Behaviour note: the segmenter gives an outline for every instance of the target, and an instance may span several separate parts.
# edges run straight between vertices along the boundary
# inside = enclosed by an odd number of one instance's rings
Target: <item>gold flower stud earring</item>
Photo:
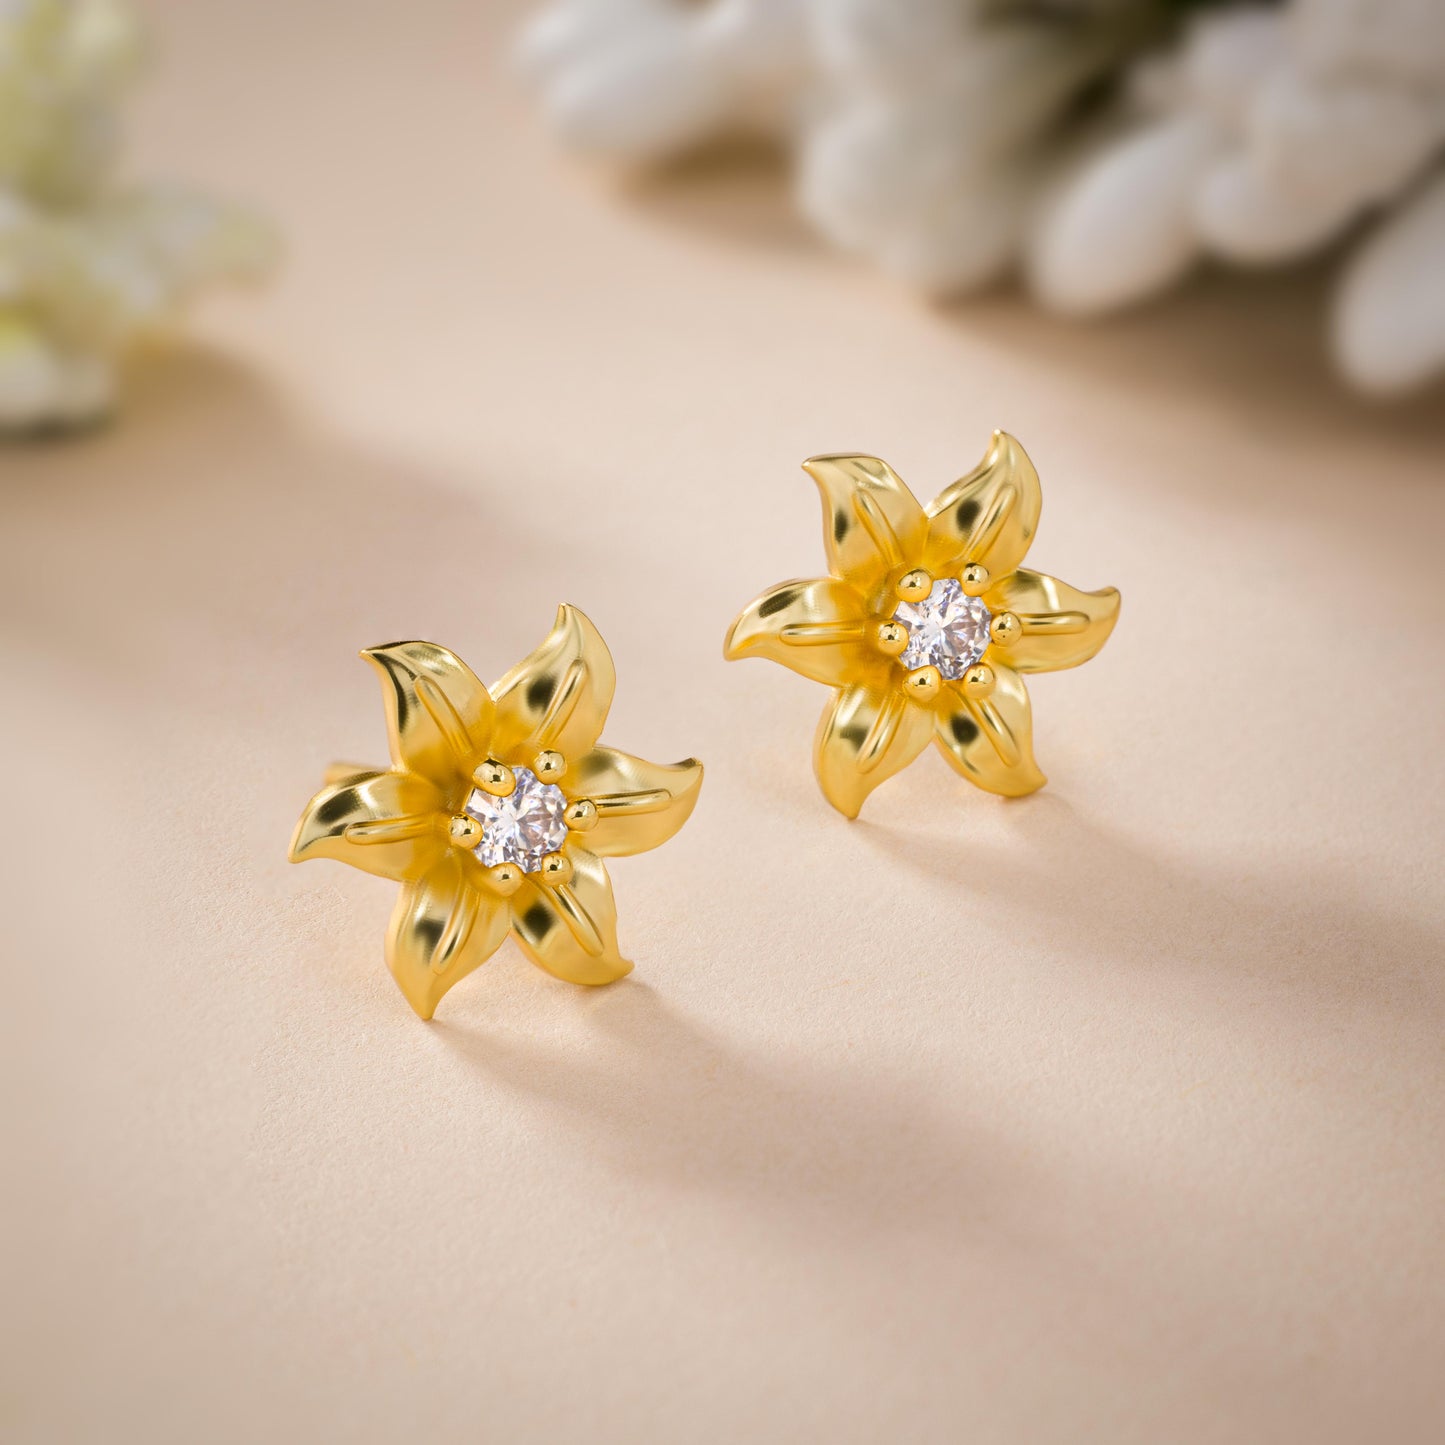
[[[602,859],[655,849],[675,834],[693,811],[704,771],[697,760],[661,766],[597,744],[616,686],[613,660],[600,634],[584,613],[564,604],[548,639],[489,690],[453,652],[429,642],[400,642],[366,650],[362,655],[381,673],[393,766],[382,771],[335,764],[298,822],[288,853],[292,862],[328,857],[403,884],[384,945],[387,963],[416,1014],[429,1020],[446,991],[490,957],[511,931],[533,963],[559,978],[581,985],[610,984],[633,968],[619,953],[612,887]]]
[[[1085,594],[1052,577],[1021,568],[1039,522],[1042,496],[1036,470],[1015,438],[997,430],[980,466],[942,492],[926,510],[885,462],[863,455],[821,455],[803,463],[822,493],[829,577],[781,583],[753,601],[733,623],[724,646],[726,658],[765,657],[836,690],[817,727],[814,768],[828,802],[848,817],[856,817],[871,790],[912,763],[931,738],[957,772],[988,791],[1008,796],[1028,795],[1047,781],[1034,760],[1030,703],[1021,674],[1071,668],[1094,657],[1114,629],[1121,597],[1113,587]]]

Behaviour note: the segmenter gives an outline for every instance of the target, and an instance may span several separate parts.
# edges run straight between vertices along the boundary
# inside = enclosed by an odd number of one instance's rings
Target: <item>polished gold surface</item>
[[[586,832],[594,828],[598,818],[597,806],[591,799],[583,798],[571,802],[566,809],[565,816],[566,826],[573,831]]]
[[[918,702],[932,702],[938,695],[942,685],[942,676],[936,667],[930,665],[911,671],[906,677],[904,686],[907,696]]]
[[[558,887],[571,881],[573,874],[572,864],[564,853],[552,853],[543,858],[538,874],[538,880],[548,887]]]
[[[454,846],[465,849],[474,849],[481,841],[483,830],[479,820],[469,815],[464,814],[451,817],[448,824],[449,840]]]
[[[564,604],[550,636],[489,691],[453,653],[430,642],[399,642],[363,652],[383,678],[392,764],[385,772],[340,763],[327,771],[327,785],[304,809],[290,844],[290,860],[330,857],[403,884],[386,941],[386,961],[409,1003],[422,1018],[430,1018],[445,992],[490,957],[510,931],[535,964],[565,981],[598,986],[622,977],[633,967],[618,951],[612,887],[601,859],[653,849],[676,833],[693,810],[704,770],[697,760],[660,766],[597,744],[612,698],[616,674],[604,641],[584,614]],[[482,837],[482,825],[460,812],[474,784],[499,797],[513,792],[517,767],[533,767],[568,796],[568,840],[531,875],[509,862],[486,868],[471,850]],[[573,835],[587,830],[587,850]]]
[[[992,669],[984,663],[968,669],[961,680],[961,688],[966,698],[976,701],[981,701],[992,695],[996,685],[996,677]]]
[[[493,759],[488,759],[478,766],[473,772],[473,780],[478,788],[492,796],[507,797],[515,790],[516,782],[515,776],[511,769]]]
[[[826,798],[846,816],[856,817],[870,791],[913,761],[931,738],[953,767],[976,786],[1006,796],[1027,795],[1047,781],[1033,758],[1031,705],[1020,673],[1072,668],[1098,653],[1117,620],[1121,595],[1112,587],[1085,594],[1054,578],[1020,567],[1038,528],[1042,493],[1034,467],[1016,439],[997,430],[982,463],[923,508],[886,462],[867,456],[822,456],[803,463],[822,493],[828,577],[782,583],[759,596],[734,622],[725,642],[726,658],[765,657],[835,689],[815,737],[814,768]],[[982,597],[993,618],[985,658],[956,683],[943,679],[933,666],[907,671],[896,659],[905,647],[889,622],[898,598],[916,601],[926,597],[934,578],[956,576],[966,594]]]
[[[549,749],[538,754],[532,765],[532,771],[539,780],[548,783],[557,783],[566,772],[567,765],[565,760],[559,752]]]
[[[981,596],[987,591],[991,578],[988,569],[978,564],[970,564],[962,569],[960,576],[961,587],[965,594],[972,596]]]
[[[933,586],[933,580],[925,570],[915,569],[902,576],[894,589],[895,593],[902,601],[919,602],[928,596]]]
[[[875,635],[877,645],[881,651],[890,656],[897,657],[906,649],[909,637],[908,629],[902,624],[892,620],[878,623]]]

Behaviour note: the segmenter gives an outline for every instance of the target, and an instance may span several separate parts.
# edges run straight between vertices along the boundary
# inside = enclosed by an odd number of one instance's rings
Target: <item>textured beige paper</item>
[[[1207,283],[1160,309],[1087,333],[1039,319],[1007,296],[940,315],[814,248],[758,176],[689,177],[620,194],[555,157],[502,72],[512,5],[157,2],[165,64],[137,117],[140,160],[268,205],[292,242],[279,287],[208,311],[197,346],[147,367],[124,425],[87,443],[0,454],[8,993],[0,1017],[5,1244],[0,1256],[0,1435],[8,1441],[1150,1442],[1440,1440],[1445,1224],[1441,547],[1443,426],[1422,406],[1394,420],[1341,399],[1317,359],[1319,281]],[[328,864],[286,867],[288,830],[330,758],[384,758],[379,692],[356,648],[409,635],[444,640],[493,677],[542,637],[561,598],[586,608],[612,643],[620,681],[608,739],[651,758],[702,756],[709,772],[694,819],[670,847],[613,869],[633,979],[597,994],[554,983],[508,948],[419,1024],[381,965],[391,886]],[[819,519],[801,457],[850,447],[884,454],[925,496],[972,464],[996,424],[1021,436],[1045,479],[1044,523],[1031,561],[1079,585],[1123,588],[1122,623],[1097,662],[1033,686],[1044,794],[1012,805],[974,793],[930,755],[847,825],[815,793],[807,754],[823,691],[768,665],[721,662],[727,621],[763,585],[821,567]]]

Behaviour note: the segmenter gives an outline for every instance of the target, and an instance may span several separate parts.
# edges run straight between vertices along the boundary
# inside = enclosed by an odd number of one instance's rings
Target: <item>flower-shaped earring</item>
[[[533,963],[559,978],[585,986],[611,983],[633,968],[618,952],[613,892],[602,858],[653,850],[676,833],[694,808],[704,769],[696,759],[666,767],[597,744],[616,686],[612,657],[594,625],[579,610],[563,605],[550,637],[489,691],[451,651],[429,642],[400,642],[364,651],[383,679],[392,767],[384,772],[337,764],[301,816],[290,846],[290,860],[330,857],[403,884],[386,939],[386,961],[409,1003],[424,1020],[431,1017],[443,994],[495,952],[511,930]]]
[[[803,464],[822,492],[829,577],[782,583],[755,599],[734,622],[725,643],[726,658],[765,657],[837,690],[821,717],[814,748],[815,771],[825,796],[842,814],[855,818],[872,789],[913,762],[931,738],[956,771],[986,790],[1009,796],[1028,795],[1046,782],[1033,757],[1030,702],[1020,673],[1068,669],[1092,658],[1110,636],[1121,597],[1113,587],[1087,594],[1021,565],[1038,526],[1042,498],[1036,470],[1014,437],[997,431],[980,466],[945,490],[926,511],[887,464],[873,456],[816,456]]]

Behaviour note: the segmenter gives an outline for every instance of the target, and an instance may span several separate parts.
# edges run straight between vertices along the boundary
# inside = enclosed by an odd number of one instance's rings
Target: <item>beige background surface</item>
[[[574,172],[550,153],[500,66],[512,5],[156,3],[167,63],[137,116],[143,164],[264,200],[289,233],[291,261],[273,292],[209,308],[192,346],[145,369],[125,424],[88,442],[1,454],[8,991],[0,1029],[5,1124],[0,1433],[12,1441],[1421,1441],[1441,1439],[1445,1192],[1441,420],[1426,405],[1392,418],[1341,398],[1315,355],[1320,281],[1204,283],[1170,305],[1090,333],[1039,320],[1010,297],[934,313],[813,248],[763,175],[687,175],[626,190]],[[694,819],[670,847],[613,869],[633,978],[598,994],[555,983],[507,949],[419,1024],[381,964],[391,886],[329,864],[287,868],[286,837],[328,759],[385,756],[378,691],[356,648],[405,635],[444,640],[493,677],[542,637],[561,598],[586,608],[612,643],[620,679],[608,739],[651,758],[701,755],[710,770]],[[1023,437],[1046,483],[1037,566],[1126,597],[1120,629],[1096,663],[1033,687],[1045,794],[1011,805],[973,792],[930,754],[848,826],[816,794],[807,755],[823,691],[767,664],[724,665],[720,640],[733,612],[767,583],[820,569],[819,523],[802,456],[847,447],[882,453],[926,496],[973,463],[995,424]]]

